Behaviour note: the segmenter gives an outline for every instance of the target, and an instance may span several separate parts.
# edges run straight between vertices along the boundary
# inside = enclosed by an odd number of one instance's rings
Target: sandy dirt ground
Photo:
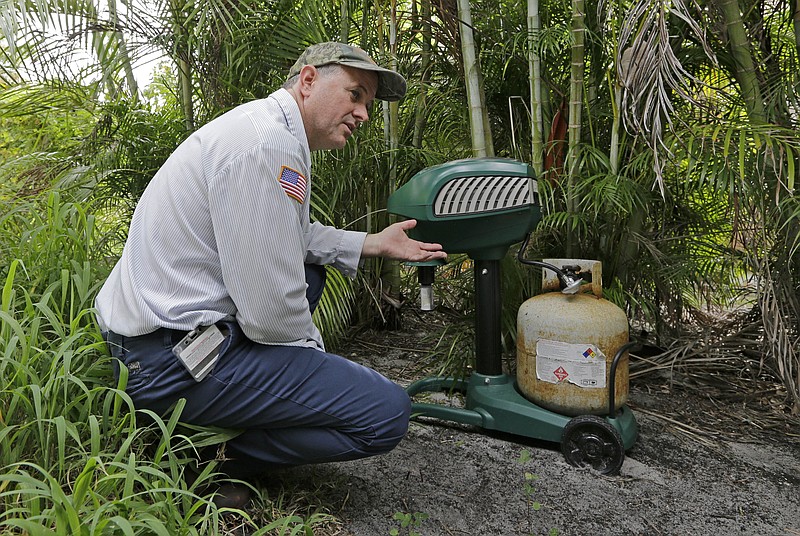
[[[800,536],[800,432],[796,418],[765,419],[762,413],[750,415],[739,406],[721,404],[697,389],[681,389],[663,379],[649,377],[631,382],[630,404],[639,425],[639,437],[627,454],[619,476],[606,476],[567,464],[558,445],[487,433],[467,426],[441,422],[413,423],[405,440],[392,453],[366,460],[297,469],[294,478],[332,482],[326,496],[329,510],[338,520],[330,533],[357,536],[417,534],[429,536],[478,535],[726,535]],[[400,383],[407,383],[410,370],[428,344],[422,335],[367,333],[354,338],[341,353],[381,371]]]
[[[609,477],[568,465],[556,446],[521,443],[467,430],[434,425],[414,425],[404,442],[389,455],[325,469],[346,474],[347,496],[338,515],[344,523],[342,533],[363,536],[383,535],[400,526],[394,514],[423,513],[416,532],[425,535],[507,535],[550,534],[573,535],[710,535],[735,534],[770,535],[800,535],[800,448],[795,444],[759,443],[717,440],[712,445],[675,432],[660,419],[638,414],[641,431],[636,445],[629,450],[619,476]],[[522,450],[530,452],[530,461],[521,462]],[[533,493],[525,492],[527,482],[533,483]],[[633,398],[645,403],[641,392]],[[531,503],[541,503],[537,511]]]

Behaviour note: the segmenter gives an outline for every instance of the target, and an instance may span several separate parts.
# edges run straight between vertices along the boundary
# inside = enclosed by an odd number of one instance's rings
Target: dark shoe
[[[200,495],[205,495],[212,494],[212,502],[219,508],[240,509],[244,509],[250,501],[251,495],[251,489],[243,483],[223,482],[222,484],[214,483],[201,486],[195,492]],[[200,474],[196,468],[191,465],[187,465],[184,475],[184,479],[188,487],[191,487],[196,481]]]
[[[212,499],[213,503],[220,509],[225,508],[243,510],[249,504],[251,497],[251,490],[247,485],[239,483],[222,483],[214,493]]]

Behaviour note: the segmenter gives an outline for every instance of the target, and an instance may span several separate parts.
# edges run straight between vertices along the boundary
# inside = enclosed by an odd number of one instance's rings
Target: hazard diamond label
[[[536,346],[536,376],[538,380],[554,384],[568,382],[580,388],[604,388],[606,384],[606,375],[607,361],[605,356],[596,345],[581,343],[568,343],[545,339],[538,339]]]
[[[553,371],[553,374],[560,380],[558,381],[562,381],[569,376],[569,373],[562,367],[560,367]]]

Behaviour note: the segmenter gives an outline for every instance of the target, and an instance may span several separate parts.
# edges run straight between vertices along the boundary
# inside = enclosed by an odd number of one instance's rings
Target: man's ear
[[[299,74],[299,84],[300,90],[305,97],[309,94],[311,87],[318,76],[318,72],[315,66],[309,65],[304,65]]]

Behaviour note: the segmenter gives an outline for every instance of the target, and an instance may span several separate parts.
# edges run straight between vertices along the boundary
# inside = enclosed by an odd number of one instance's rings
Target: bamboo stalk
[[[488,115],[485,109],[485,98],[482,87],[480,66],[475,45],[469,0],[458,0],[458,12],[466,86],[473,151],[475,157],[493,156],[494,153],[490,130],[488,124]]]
[[[792,8],[792,17],[796,49],[800,51],[800,0],[792,0],[791,4]]]
[[[542,99],[541,59],[538,50],[538,42],[541,26],[538,0],[528,0],[528,38],[530,85],[532,148],[532,166],[537,176],[543,174],[543,157],[544,145],[543,134]]]
[[[585,64],[584,57],[585,27],[585,0],[572,0],[572,34],[570,88],[568,120],[567,182],[566,189],[566,209],[569,214],[577,213],[576,189],[579,171],[579,146],[581,138],[581,127],[584,73]],[[566,257],[573,257],[574,241],[571,233],[567,233],[566,246]]]
[[[193,93],[192,88],[192,73],[189,59],[191,56],[189,38],[187,30],[179,22],[182,16],[182,6],[174,0],[170,1],[170,7],[173,23],[173,29],[176,35],[178,44],[176,52],[177,74],[180,91],[180,101],[183,114],[184,126],[187,131],[194,131],[194,117],[192,97]]]
[[[755,122],[762,123],[766,121],[766,117],[762,93],[758,82],[755,63],[750,48],[750,42],[742,18],[742,14],[737,0],[720,0],[718,5],[723,16],[725,27],[729,42],[729,48],[734,59],[735,67],[734,75],[739,83],[742,95],[747,107],[748,116]]]
[[[430,83],[430,76],[432,65],[431,22],[431,9],[429,1],[423,0],[421,7],[421,39],[422,43],[421,60],[421,73],[419,94],[415,114],[414,131],[412,139],[412,146],[417,149],[422,148],[422,141],[427,121],[427,105],[428,87]]]
[[[349,0],[341,0],[341,9],[340,32],[339,40],[343,43],[349,43],[350,23],[349,16],[350,18],[349,9]]]

